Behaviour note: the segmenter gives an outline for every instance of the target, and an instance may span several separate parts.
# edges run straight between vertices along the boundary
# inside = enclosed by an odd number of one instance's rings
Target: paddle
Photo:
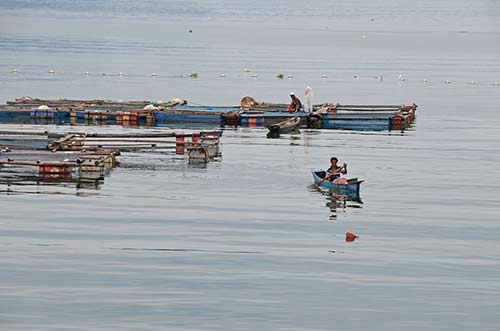
[[[330,175],[329,177],[327,173],[325,173],[325,178],[324,178],[319,182],[317,184],[319,187],[320,185],[323,181],[328,180],[326,179],[333,175],[339,174],[341,173],[334,173],[330,174]]]
[[[319,187],[321,183],[332,176],[337,175],[341,175],[342,173],[342,169],[346,169],[347,165],[345,162],[342,167],[339,170],[332,173],[328,176],[328,172],[325,172],[325,178],[324,178],[319,182],[317,184]]]

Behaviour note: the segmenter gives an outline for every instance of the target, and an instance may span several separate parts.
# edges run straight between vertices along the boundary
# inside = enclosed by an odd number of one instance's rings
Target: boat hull
[[[323,188],[334,191],[339,194],[345,195],[352,199],[360,199],[360,186],[363,181],[361,180],[350,180],[348,184],[337,184],[323,179],[320,175],[325,173],[325,171],[321,169],[314,169],[312,173],[315,184]]]
[[[297,112],[275,111],[266,111],[262,112],[247,112],[240,114],[240,122],[239,124],[243,127],[265,127],[285,121],[298,116],[301,120],[301,125],[306,124],[307,120],[307,114],[304,112]]]
[[[280,134],[295,133],[300,133],[299,128],[301,125],[302,121],[300,117],[294,117],[287,120],[273,124],[268,126],[269,131],[267,135],[267,138],[279,138]]]

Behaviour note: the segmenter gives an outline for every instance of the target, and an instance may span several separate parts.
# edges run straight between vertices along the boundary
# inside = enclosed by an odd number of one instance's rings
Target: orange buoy
[[[359,236],[355,235],[356,234],[350,232],[346,232],[346,242],[352,242],[357,238],[359,238]]]

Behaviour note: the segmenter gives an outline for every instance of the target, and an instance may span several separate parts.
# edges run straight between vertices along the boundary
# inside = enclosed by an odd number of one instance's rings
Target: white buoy
[[[327,75],[326,74],[322,74],[321,77],[322,78],[327,78]]]
[[[475,85],[477,83],[475,81],[471,81],[470,83],[471,85]]]
[[[85,75],[89,76],[87,75],[90,75],[90,72],[86,71],[85,74]]]
[[[10,72],[14,73],[17,73],[17,69],[14,69]]]
[[[49,70],[49,72],[48,70],[49,74],[53,74],[56,72],[53,70]]]
[[[445,84],[449,84],[452,82],[449,80],[447,80],[446,79]]]
[[[292,74],[288,74],[287,77],[288,78],[293,78],[293,75]]]
[[[367,36],[368,35],[364,34],[363,33],[362,38],[366,38]]]
[[[224,78],[222,77],[225,77],[225,75],[226,74],[222,73],[221,72],[220,77]]]
[[[257,77],[257,74],[253,74],[252,77],[255,78]]]
[[[157,76],[157,73],[152,73],[152,76],[155,77]]]
[[[119,76],[123,76],[123,73],[121,72],[119,72]]]

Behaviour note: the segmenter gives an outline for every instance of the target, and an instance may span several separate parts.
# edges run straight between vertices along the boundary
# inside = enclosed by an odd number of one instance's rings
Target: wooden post
[[[196,143],[199,142],[201,137],[201,133],[192,133],[192,142]]]
[[[184,133],[180,132],[175,134],[176,140],[176,154],[184,154],[184,143],[185,137]]]

